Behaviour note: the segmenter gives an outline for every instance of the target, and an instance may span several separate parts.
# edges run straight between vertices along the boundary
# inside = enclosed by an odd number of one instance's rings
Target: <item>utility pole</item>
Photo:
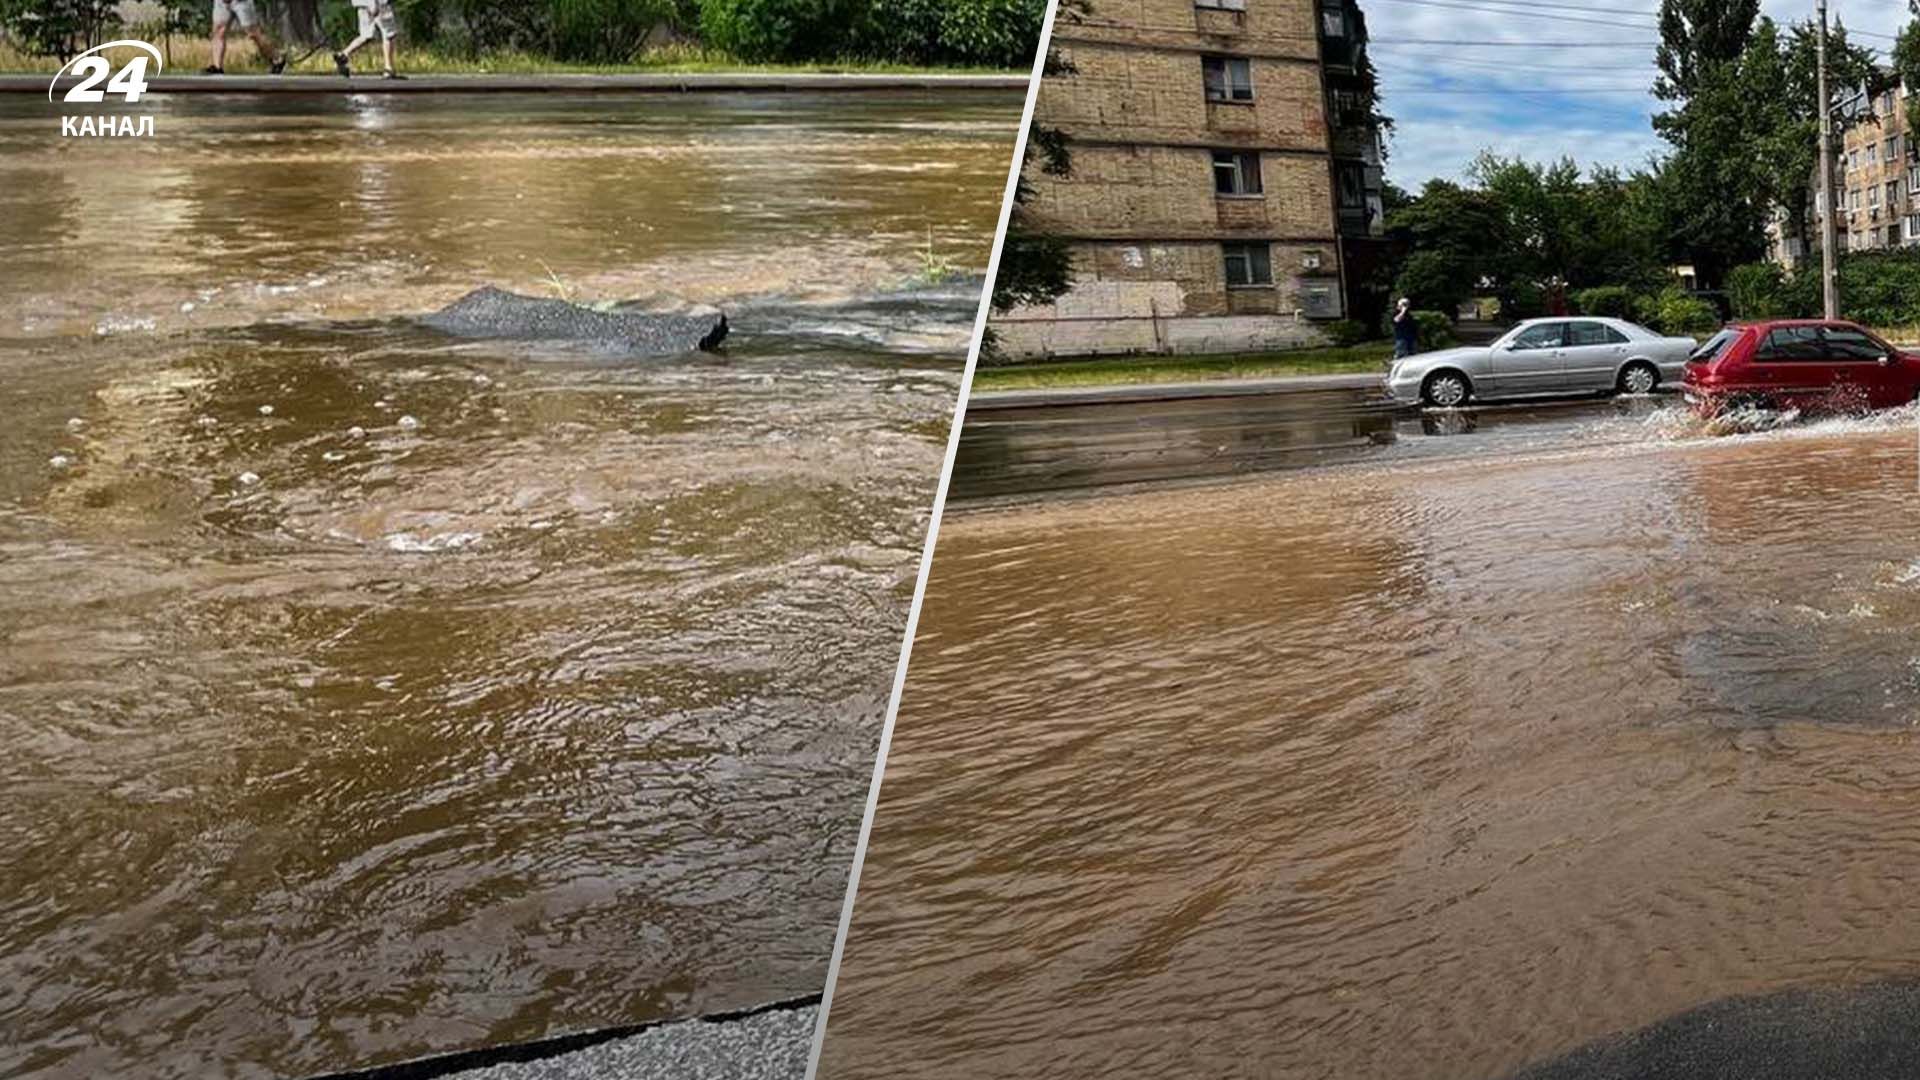
[[[1836,237],[1836,206],[1830,145],[1831,112],[1829,102],[1826,56],[1827,24],[1827,0],[1818,0],[1817,64],[1819,185],[1822,270],[1822,293],[1825,318],[1832,321],[1839,317],[1835,259]]]

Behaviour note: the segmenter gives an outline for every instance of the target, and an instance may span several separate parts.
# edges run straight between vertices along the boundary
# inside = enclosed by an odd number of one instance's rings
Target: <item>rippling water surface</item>
[[[1920,870],[1920,509],[1912,412],[1716,438],[1667,405],[1478,453],[1307,470],[1216,487],[1077,499],[948,517],[935,558],[826,1046],[826,1077],[1036,1076],[1492,1077],[1716,998],[1786,987],[1848,986],[1920,972],[1912,899]]]
[[[0,1077],[295,1076],[564,1031],[752,1005],[819,989],[978,294],[976,284],[894,295],[931,257],[967,268],[985,262],[1019,107],[1019,96],[188,100],[162,104],[153,144],[59,143],[40,103],[0,101],[0,699]],[[728,307],[736,332],[722,356],[639,362],[595,350],[450,341],[410,320],[482,282],[598,300],[666,289]]]

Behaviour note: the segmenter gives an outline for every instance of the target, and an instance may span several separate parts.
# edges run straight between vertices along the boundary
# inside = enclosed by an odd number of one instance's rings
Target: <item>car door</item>
[[[1854,326],[1828,325],[1821,328],[1822,351],[1828,368],[1827,377],[1834,404],[1843,407],[1854,404],[1879,407],[1903,404],[1907,399],[1902,374],[1895,366],[1895,351]]]
[[[1750,365],[1751,381],[1738,389],[1784,405],[1803,404],[1809,395],[1824,394],[1829,377],[1819,327],[1812,325],[1774,326],[1757,345]]]
[[[1555,321],[1528,326],[1492,350],[1489,361],[1494,393],[1501,396],[1524,395],[1556,391],[1560,378],[1566,323]]]
[[[1590,320],[1575,320],[1567,324],[1566,338],[1560,359],[1561,375],[1558,387],[1570,392],[1605,391],[1613,388],[1619,366],[1625,361],[1628,340],[1625,335],[1603,323]]]

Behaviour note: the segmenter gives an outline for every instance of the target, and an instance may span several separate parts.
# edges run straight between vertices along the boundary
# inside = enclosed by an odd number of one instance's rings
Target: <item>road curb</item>
[[[159,94],[230,93],[291,94],[518,93],[572,92],[656,94],[747,92],[922,92],[970,90],[1025,91],[1029,80],[1027,75],[870,74],[821,72],[780,74],[743,73],[635,74],[554,74],[538,75],[482,74],[414,75],[402,80],[383,80],[376,74],[345,79],[334,75],[303,74],[295,75],[158,76],[148,80],[148,92]],[[48,94],[52,77],[46,74],[0,74],[0,93]],[[69,87],[76,81],[69,76],[60,77],[60,87]]]
[[[986,391],[969,395],[968,413],[1011,409],[1097,405],[1345,391],[1380,391],[1385,402],[1382,386],[1386,374],[1384,370],[1377,372],[1334,375],[1280,377],[1264,379],[1220,380],[1100,387],[997,391]]]

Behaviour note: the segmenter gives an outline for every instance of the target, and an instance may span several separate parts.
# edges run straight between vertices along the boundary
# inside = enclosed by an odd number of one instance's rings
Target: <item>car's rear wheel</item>
[[[1423,401],[1429,406],[1445,408],[1456,407],[1465,403],[1471,395],[1471,385],[1465,375],[1451,370],[1442,370],[1429,375],[1422,385],[1421,394]]]
[[[1641,361],[1635,361],[1624,367],[1618,378],[1616,388],[1618,393],[1638,395],[1651,393],[1659,381],[1659,372],[1652,364]]]

